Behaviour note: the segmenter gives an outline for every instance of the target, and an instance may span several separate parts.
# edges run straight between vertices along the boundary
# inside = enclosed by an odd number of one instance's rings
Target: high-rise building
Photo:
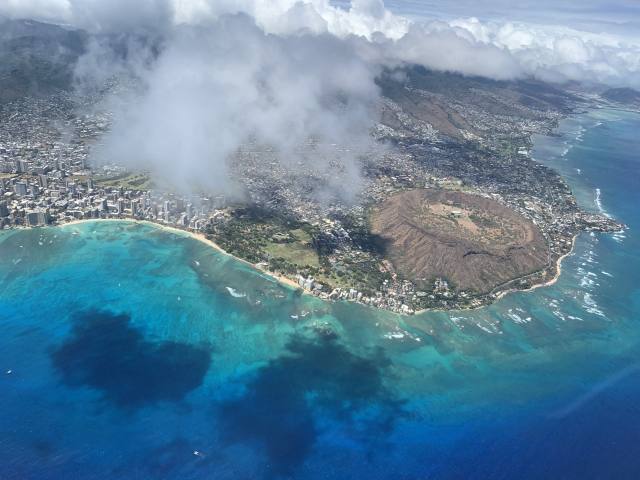
[[[47,188],[48,184],[48,179],[46,175],[41,174],[38,176],[40,185],[43,188]]]
[[[8,206],[6,201],[0,201],[0,217],[6,217],[9,215],[9,211]]]
[[[28,226],[40,226],[48,224],[48,215],[45,211],[41,210],[33,210],[35,211],[30,211],[26,213],[26,218]]]
[[[31,226],[37,226],[38,224],[38,217],[37,212],[33,211],[26,213],[26,220],[28,225]]]
[[[24,182],[17,182],[14,186],[14,191],[17,195],[22,197],[27,195],[27,184]]]
[[[49,215],[47,211],[41,210],[42,211],[38,211],[38,224],[41,225],[45,225],[49,223]]]
[[[118,213],[122,215],[123,213],[124,215],[125,207],[125,202],[123,198],[119,198],[117,202]]]

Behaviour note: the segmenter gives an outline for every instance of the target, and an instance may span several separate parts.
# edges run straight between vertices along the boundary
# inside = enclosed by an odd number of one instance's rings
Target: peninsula
[[[565,181],[556,172],[531,158],[532,134],[551,134],[561,118],[608,101],[532,80],[504,82],[433,71],[407,64],[401,71],[383,71],[376,80],[382,97],[370,134],[379,148],[361,150],[357,145],[324,145],[311,138],[295,154],[322,156],[324,168],[317,168],[312,161],[292,170],[291,160],[270,146],[248,141],[229,158],[229,169],[239,193],[232,197],[215,190],[193,189],[186,193],[144,171],[134,171],[114,159],[94,165],[91,153],[111,127],[111,112],[101,100],[106,91],[83,96],[61,81],[44,94],[6,90],[0,102],[0,117],[6,119],[0,128],[0,227],[7,228],[63,224],[74,220],[111,218],[143,220],[196,233],[228,253],[326,300],[349,300],[405,314],[426,309],[463,309],[487,305],[510,290],[522,290],[551,282],[558,276],[560,259],[571,251],[573,240],[582,230],[613,232],[624,226],[605,216],[582,211]],[[340,159],[347,155],[357,157],[361,187],[352,198],[330,193],[330,179],[349,176]],[[109,89],[126,88],[116,80]],[[37,21],[23,28],[38,28]]]

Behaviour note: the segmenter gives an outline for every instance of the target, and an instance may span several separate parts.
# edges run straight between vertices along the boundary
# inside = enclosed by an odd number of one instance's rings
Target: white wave
[[[462,323],[468,319],[464,317],[451,315],[449,318],[453,322],[455,326],[461,330],[465,329],[465,325],[466,324]]]
[[[492,331],[491,330],[484,326],[479,323],[476,323],[476,327],[477,325],[479,328],[487,333],[492,334],[496,333]]]
[[[595,191],[595,195],[594,202],[600,213],[608,217],[610,217],[608,213],[604,208],[602,204],[601,197],[601,192],[600,188],[596,188]]]
[[[585,260],[580,264],[583,266],[587,266],[587,264],[592,264],[597,263],[596,259],[597,255],[593,250],[589,250],[589,251],[585,253],[579,257],[580,259]]]
[[[592,288],[599,285],[596,282],[589,278],[585,276],[583,277],[582,277],[580,282],[580,286],[584,288]]]
[[[242,292],[240,292],[233,288],[226,286],[228,287],[224,287],[228,290],[229,294],[235,298],[241,298],[246,297],[246,294]]]
[[[422,340],[421,338],[397,327],[394,331],[387,332],[383,336],[384,338],[389,339],[401,340],[407,338],[413,340],[417,342],[421,342]]]
[[[593,298],[589,292],[585,292],[583,296],[583,307],[587,312],[601,317],[606,318],[605,314],[600,308],[596,301]]]
[[[523,317],[513,311],[513,309],[509,309],[507,313],[506,312],[506,316],[510,318],[515,322],[521,324],[530,322],[533,319],[529,316]],[[523,310],[518,308],[515,309],[521,313],[527,313]]]
[[[618,243],[622,243],[626,237],[626,235],[622,232],[616,232],[610,237],[614,238],[612,239]]]
[[[601,271],[602,274],[609,277],[613,278],[614,276],[610,273],[605,271]]]
[[[485,320],[481,323],[476,323],[476,327],[477,326],[484,331],[491,334],[500,334],[504,333],[500,330],[500,321],[495,321],[493,322],[489,320]]]
[[[402,339],[406,336],[403,333],[399,332],[388,332],[383,335],[384,338],[391,339]]]
[[[566,321],[565,315],[559,310],[552,310],[552,314],[558,318],[563,321]]]

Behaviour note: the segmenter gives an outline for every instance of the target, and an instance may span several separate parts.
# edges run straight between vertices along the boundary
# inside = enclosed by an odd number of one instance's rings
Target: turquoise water
[[[564,260],[562,278],[553,286],[511,295],[483,310],[402,317],[347,303],[328,303],[300,295],[236,261],[188,237],[144,225],[106,222],[0,233],[0,479],[124,478],[232,479],[245,478],[358,479],[493,478],[638,478],[640,463],[640,242],[636,233],[640,227],[640,117],[620,112],[600,111],[563,123],[559,137],[537,139],[534,157],[562,172],[585,208],[605,211],[630,226],[620,235],[581,235],[573,255]]]

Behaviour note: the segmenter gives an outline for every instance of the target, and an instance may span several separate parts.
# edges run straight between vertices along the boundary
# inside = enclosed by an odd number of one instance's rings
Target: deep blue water
[[[244,265],[192,239],[144,225],[106,222],[0,233],[0,479],[136,479],[155,478],[188,479],[290,478],[303,479],[455,479],[459,478],[532,479],[635,479],[640,477],[640,238],[640,118],[630,114],[603,110],[564,122],[560,137],[536,139],[535,158],[561,171],[586,209],[602,209],[630,226],[623,235],[581,235],[573,255],[564,261],[562,278],[553,286],[510,295],[483,310],[402,317],[350,304],[328,303],[292,292]]]

